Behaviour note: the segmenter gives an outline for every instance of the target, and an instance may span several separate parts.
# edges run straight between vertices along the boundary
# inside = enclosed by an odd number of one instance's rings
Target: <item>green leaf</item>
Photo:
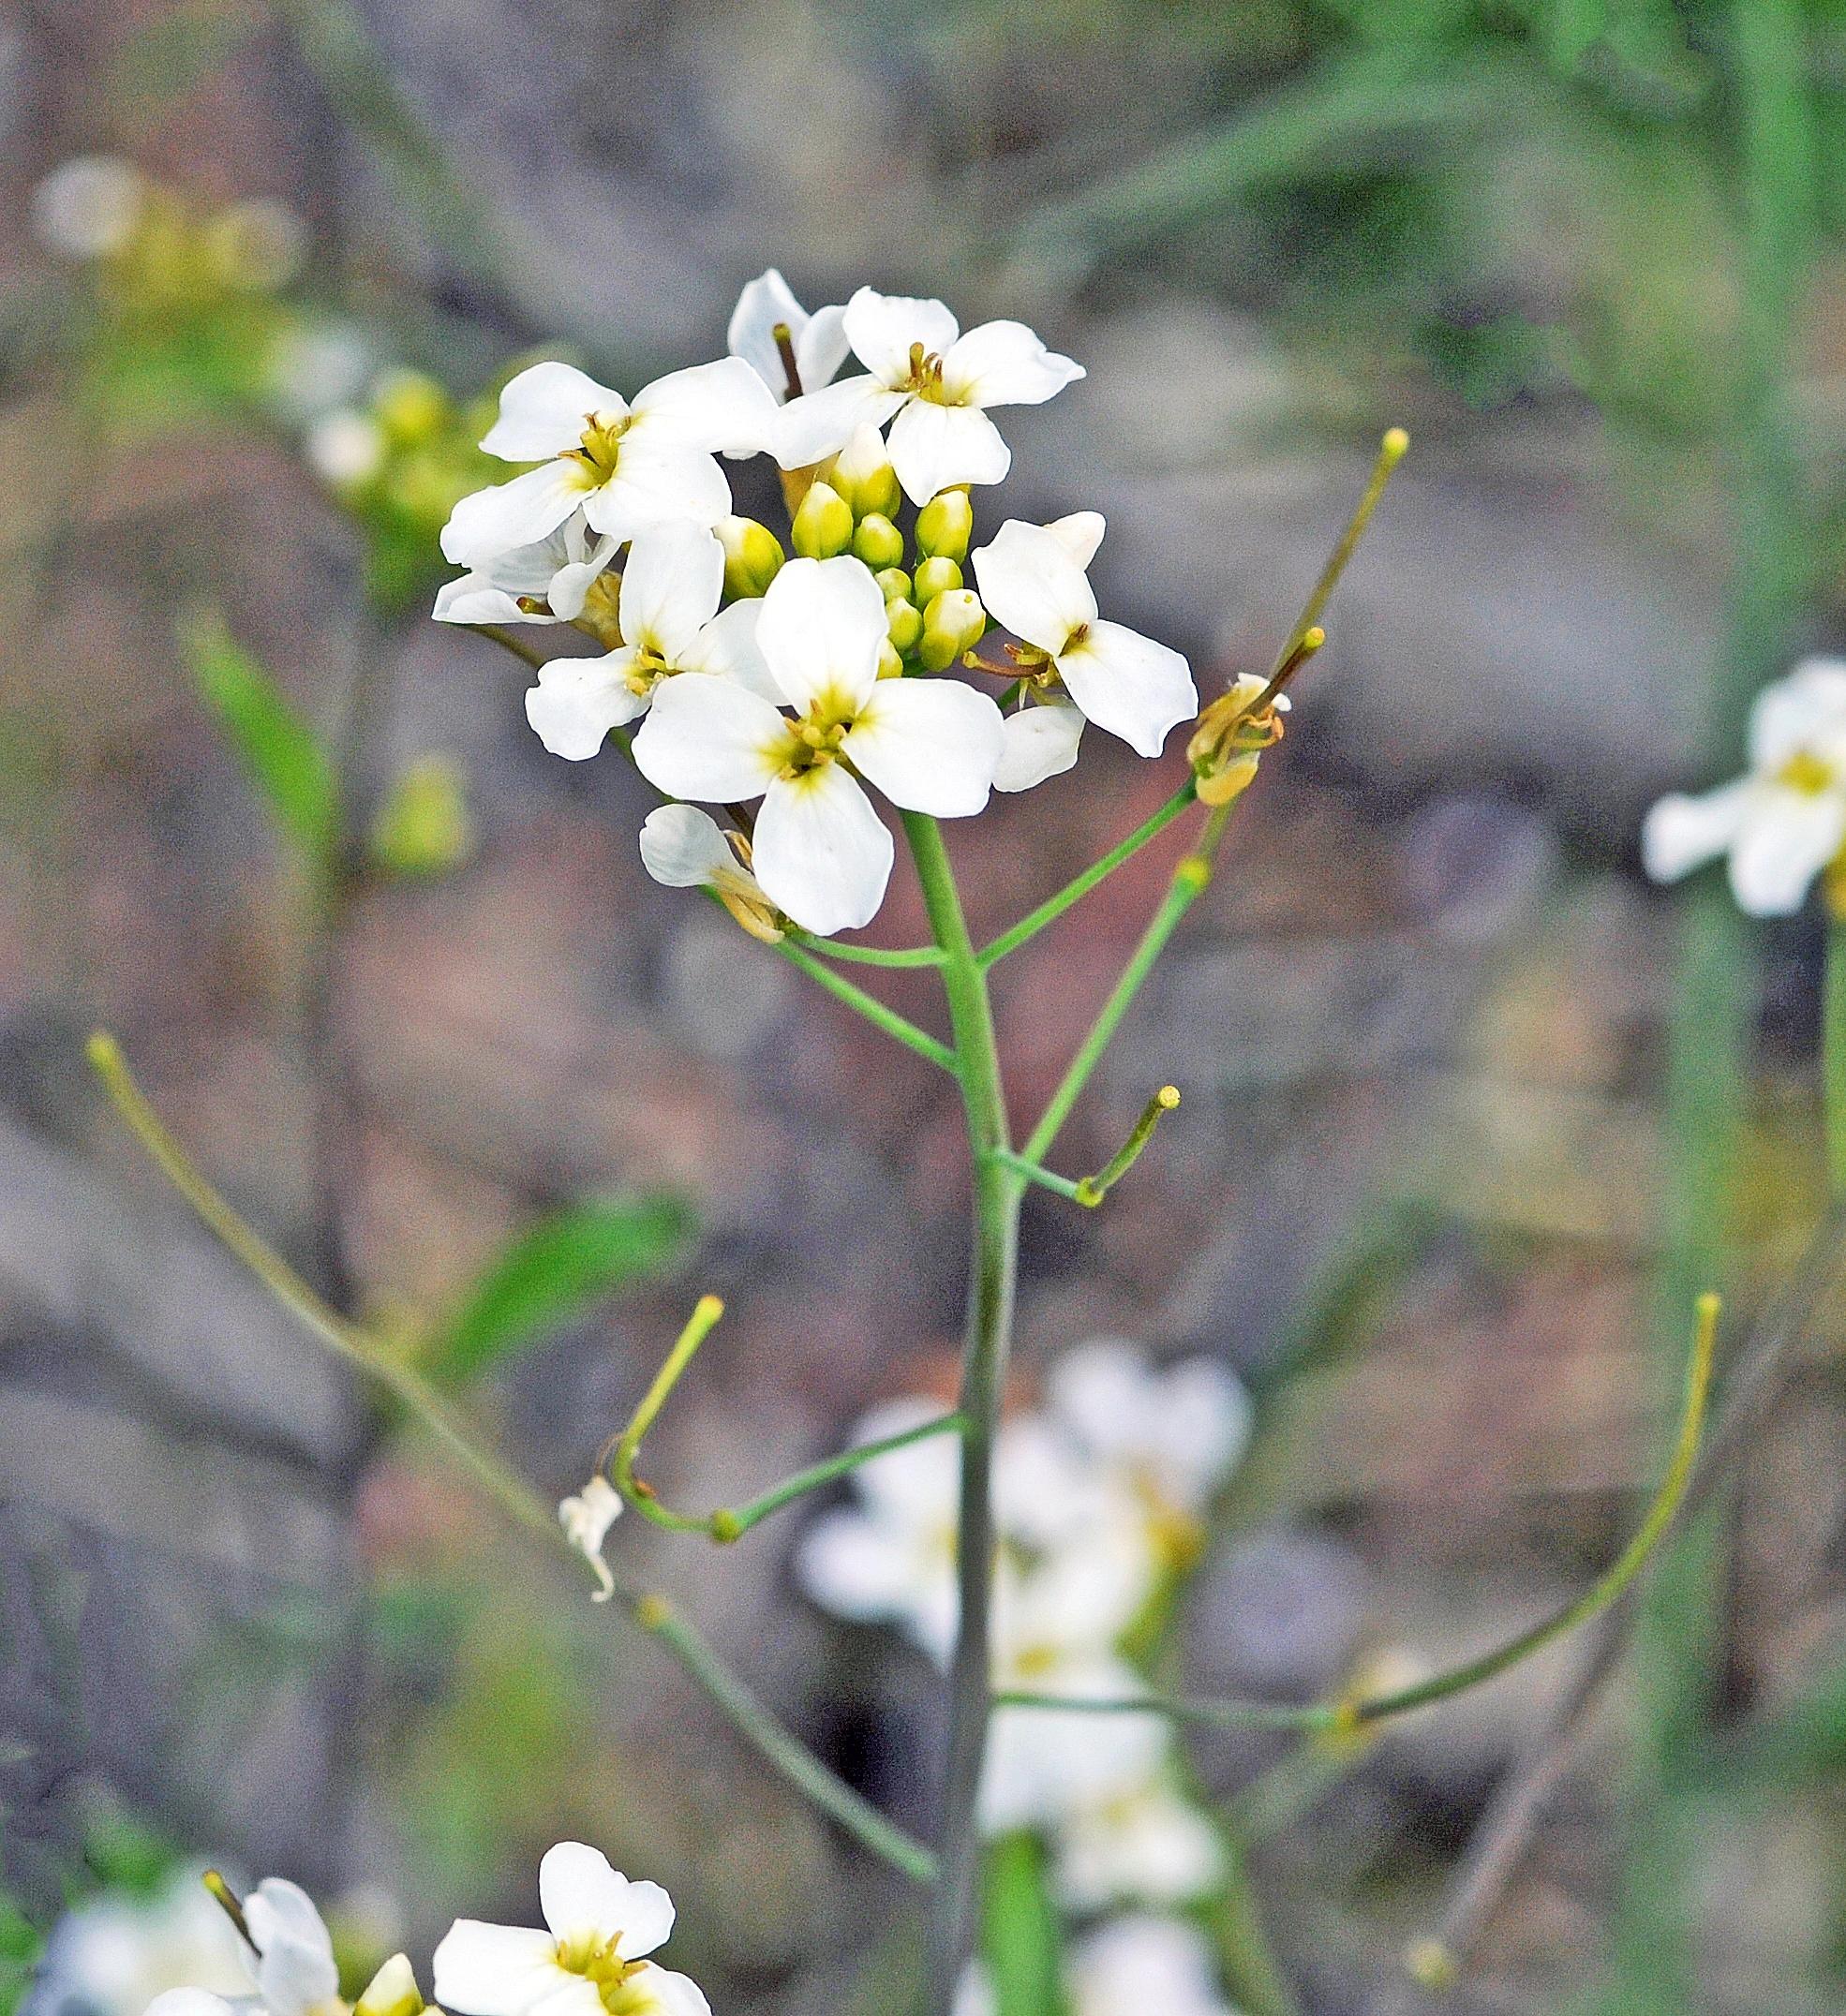
[[[311,730],[290,704],[268,672],[232,639],[221,616],[215,612],[201,612],[183,621],[179,636],[201,700],[216,715],[262,795],[276,826],[318,876],[330,865],[339,825],[338,795],[332,762]]]
[[[597,1299],[633,1282],[663,1273],[679,1258],[694,1231],[692,1210],[677,1197],[658,1194],[568,1207],[540,1221],[518,1238],[485,1270],[431,1359],[439,1375],[462,1378],[478,1372]]]
[[[988,1850],[985,1863],[983,1946],[995,2000],[996,2016],[1062,2016],[1065,2008],[1060,1918],[1047,1892],[1043,1848],[1031,1833],[1016,1832],[999,1837]]]

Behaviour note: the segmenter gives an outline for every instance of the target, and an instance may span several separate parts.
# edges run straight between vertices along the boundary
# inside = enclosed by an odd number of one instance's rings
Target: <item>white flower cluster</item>
[[[995,1577],[993,1683],[996,1689],[1094,1699],[1137,1697],[1147,1684],[1119,1649],[1124,1634],[1166,1583],[1197,1557],[1207,1502],[1240,1457],[1248,1432],[1248,1401],[1232,1374],[1200,1358],[1157,1371],[1138,1345],[1100,1339],[1064,1355],[1049,1376],[1045,1407],[1007,1421],[996,1441],[992,1496],[1002,1542]],[[1209,1892],[1222,1874],[1222,1849],[1212,1823],[1187,1798],[1169,1724],[1156,1716],[1003,1707],[995,1713],[980,1796],[980,1823],[990,1835],[1023,1828],[1042,1833],[1052,1846],[1052,1883],[1064,1906],[1084,1916],[1124,1903],[1170,1907]],[[944,1435],[874,1458],[854,1473],[857,1505],[827,1514],[808,1534],[797,1560],[803,1586],[823,1608],[848,1620],[892,1623],[945,1669],[958,1630],[955,1563],[959,1445]],[[937,1412],[929,1402],[902,1401],[876,1409],[858,1425],[861,1442],[899,1433]]]
[[[971,560],[979,594],[965,585],[974,486],[1004,479],[1011,458],[988,409],[1046,401],[1083,372],[1017,321],[996,320],[964,333],[942,302],[858,292],[810,318],[773,269],[745,288],[729,330],[729,358],[669,374],[629,401],[569,364],[540,363],[510,380],[482,449],[527,470],[460,500],[441,536],[444,556],[468,571],[441,590],[434,615],[453,623],[574,623],[606,645],[605,655],[548,661],[528,697],[528,717],[550,751],[575,761],[594,756],[611,732],[639,721],[632,754],[642,772],[668,797],[736,808],[761,799],[732,833],[682,802],[651,816],[641,843],[648,871],[668,884],[712,884],[748,927],[774,936],[779,915],[823,936],[867,924],[883,901],[893,842],[864,786],[904,809],[952,819],[978,813],[993,790],[1020,791],[1072,767],[1086,719],[1152,757],[1199,702],[1184,657],[1100,615],[1085,573],[1105,529],[1094,512],[1039,526],[1011,520]],[[793,560],[767,526],[736,516],[720,456],[774,459],[792,511]],[[946,673],[979,643],[991,618],[1011,630],[1002,699]],[[849,353],[866,369],[835,381]]]
[[[1749,771],[1741,778],[1701,797],[1672,793],[1654,805],[1643,827],[1643,852],[1647,873],[1658,881],[1675,881],[1720,854],[1728,855],[1730,883],[1739,907],[1753,916],[1785,916],[1799,910],[1816,875],[1837,861],[1846,841],[1846,660],[1816,658],[1802,661],[1787,678],[1764,687],[1752,706],[1749,734]]]
[[[307,1893],[285,1879],[266,1878],[241,1905],[247,1945],[244,1960],[256,1994],[231,1996],[194,1985],[169,1989],[147,2005],[145,2016],[442,2016],[442,2009],[473,2016],[711,2016],[707,1999],[692,1980],[648,1958],[667,1940],[676,1913],[667,1892],[653,1882],[630,1882],[600,1851],[580,1843],[558,1843],[544,1855],[539,1872],[543,1931],[457,1920],[434,1953],[435,1992],[442,2008],[424,2004],[409,1960],[400,1953],[385,1963],[350,2011],[341,1997],[330,1931]]]
[[[1218,1991],[1213,1959],[1204,1934],[1189,1920],[1172,1916],[1133,1911],[1078,1940],[1067,1959],[1064,1982],[1070,2016],[1236,2016]],[[984,1966],[976,1961],[964,1972],[954,2005],[952,2016],[997,2016],[997,2000]]]

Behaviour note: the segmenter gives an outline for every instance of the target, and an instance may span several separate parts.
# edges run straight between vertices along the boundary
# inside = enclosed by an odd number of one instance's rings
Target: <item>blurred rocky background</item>
[[[1336,534],[1380,427],[1402,421],[1416,443],[1328,620],[1291,731],[1242,810],[1213,887],[1058,1148],[1061,1167],[1095,1165],[1159,1082],[1184,1104],[1104,1211],[1027,1207],[1020,1380],[1098,1333],[1221,1356],[1253,1385],[1259,1436],[1195,1588],[1184,1634],[1198,1689],[1309,1697],[1381,1653],[1436,1666],[1541,1616],[1613,1556],[1659,1467],[1684,1326],[1656,1323],[1669,1189],[1661,1120],[1678,910],[1639,881],[1631,843],[1660,789],[1714,776],[1741,483],[1746,216],[1735,176],[1730,65],[1748,9],[1283,5],[1283,0],[24,0],[0,6],[0,1973],[23,1989],[34,1934],[124,1841],[313,1884],[356,1956],[406,1940],[419,1958],[454,1913],[524,1915],[536,1851],[573,1832],[674,1889],[678,1963],[722,2012],[887,2007],[906,1900],[739,1750],[655,1650],[554,1576],[188,1222],[89,1084],[81,1055],[101,1024],[119,1033],[156,1104],[206,1169],[325,1288],[448,1375],[547,1491],[573,1490],[708,1287],[731,1312],[676,1400],[652,1453],[662,1489],[731,1501],[834,1445],[864,1405],[940,1380],[955,1349],[967,1181],[952,1092],[692,897],[655,888],[633,835],[647,794],[615,757],[549,759],[524,724],[526,672],[421,618],[439,569],[421,493],[348,510],[300,452],[317,400],[362,397],[379,373],[413,366],[465,403],[529,346],[559,343],[623,389],[720,349],[737,286],[769,261],[813,306],[867,281],[1021,315],[1091,376],[1052,407],[1007,415],[1016,471],[981,523],[1100,508],[1104,607],[1192,654],[1203,689],[1267,664]],[[1846,1415],[1835,1330],[1816,1325],[1717,1540],[1703,1748],[1668,1801],[1637,1763],[1660,1717],[1647,1685],[1617,1685],[1451,2005],[1477,2009],[1839,2007]],[[1571,1668],[1570,1651],[1393,1732],[1252,1850],[1305,2010],[1359,2011],[1424,1928],[1493,1790]],[[614,1542],[853,1781],[917,1827],[937,1709],[922,1665],[829,1623],[787,1576],[799,1513],[723,1552],[619,1529]],[[433,776],[449,808],[432,858],[366,874],[329,943],[201,689],[216,650],[244,651],[352,755],[361,831]],[[1824,1179],[1813,1115],[1819,927],[1759,931],[1728,1258],[1739,1328],[1802,1243]],[[31,192],[74,156],[120,156],[195,207],[253,202],[232,278],[160,319],[97,301]],[[1078,770],[952,835],[978,927],[999,927],[1151,812],[1184,775],[1093,738]],[[1000,971],[1005,1060],[1021,1111],[1044,1097],[1156,899],[1183,842],[1169,836]],[[1846,264],[1823,251],[1803,297],[1785,412],[1811,515],[1795,642],[1835,640]],[[616,1199],[557,1321],[483,1315],[506,1260]],[[1693,2001],[1641,1997],[1629,1927],[1670,1847],[1671,1898]],[[1802,29],[1824,138],[1846,92],[1839,32],[1824,9]],[[1203,1781],[1234,1801],[1274,1755],[1269,1740],[1198,1746]],[[927,975],[891,975],[889,998],[936,1019]],[[922,929],[900,882],[878,931]]]

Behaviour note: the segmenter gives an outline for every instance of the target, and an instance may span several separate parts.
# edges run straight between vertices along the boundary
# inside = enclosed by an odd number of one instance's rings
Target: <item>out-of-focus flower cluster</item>
[[[1230,1372],[1202,1358],[1157,1371],[1137,1345],[1101,1339],[1066,1354],[1048,1376],[1044,1406],[1008,1419],[995,1444],[993,1496],[1001,1544],[994,1575],[994,1689],[1088,1699],[1134,1699],[1148,1689],[1131,1656],[1143,1621],[1161,1613],[1201,1548],[1208,1503],[1239,1459],[1248,1432],[1248,1401]],[[1001,1706],[994,1715],[980,1797],[980,1823],[990,1836],[1026,1829],[1048,1843],[1053,1892],[1070,1913],[1087,1918],[1122,1905],[1170,1908],[1210,1894],[1223,1875],[1223,1850],[1213,1824],[1188,1794],[1184,1760],[1166,1720],[1154,1715]],[[842,1619],[893,1624],[945,1670],[955,1646],[958,1445],[948,1437],[921,1441],[870,1460],[854,1473],[856,1504],[828,1514],[808,1534],[797,1561],[801,1581],[815,1602]],[[932,1416],[933,1403],[904,1399],[876,1409],[858,1424],[857,1440],[879,1441]]]
[[[1199,703],[1181,654],[1102,617],[1086,574],[1106,528],[1094,511],[1038,526],[1011,519],[974,552],[972,488],[1004,479],[1011,457],[989,409],[1047,400],[1083,372],[1019,322],[998,319],[964,333],[942,302],[880,295],[869,287],[810,318],[773,269],[745,288],[729,330],[729,357],[662,377],[630,400],[564,363],[542,362],[511,378],[481,448],[526,472],[461,498],[442,532],[443,553],[466,571],[440,591],[434,615],[451,623],[574,625],[605,649],[545,662],[527,701],[529,721],[552,752],[581,762],[618,733],[643,773],[671,800],[643,830],[642,856],[658,881],[711,887],[750,930],[773,938],[790,922],[823,936],[866,925],[880,908],[894,848],[867,786],[902,810],[955,819],[978,813],[993,790],[1022,791],[1072,767],[1087,722],[1152,758]],[[772,458],[790,514],[787,545],[767,526],[737,514],[720,458]],[[728,830],[689,800],[724,807]],[[1215,744],[1194,763],[1220,768]],[[865,369],[837,378],[850,355]]]

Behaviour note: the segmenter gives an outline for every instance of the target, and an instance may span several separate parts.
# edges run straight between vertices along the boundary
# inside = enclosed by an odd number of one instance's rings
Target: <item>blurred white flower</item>
[[[544,664],[525,701],[528,721],[551,753],[578,762],[597,755],[609,731],[647,712],[662,680],[680,674],[699,674],[737,682],[772,708],[782,697],[757,647],[755,632],[762,601],[739,600],[719,614],[725,565],[723,547],[713,532],[683,518],[652,526],[634,537],[619,588],[618,619],[624,644],[601,658],[564,658]]]
[[[142,2016],[150,2003],[170,1990],[190,1985],[225,1997],[248,1991],[236,1934],[226,1914],[202,1887],[203,1865],[192,1864],[175,1870],[145,1901],[109,1893],[66,1911],[52,1934],[24,2016]]]
[[[883,900],[893,861],[893,840],[857,780],[861,776],[901,807],[942,817],[971,816],[986,804],[1001,744],[1001,718],[992,702],[968,686],[947,679],[880,679],[878,671],[889,627],[883,596],[870,571],[856,558],[790,560],[769,585],[756,627],[756,645],[795,720],[739,679],[688,672],[662,683],[634,745],[635,762],[649,780],[673,796],[723,803],[764,797],[752,837],[752,871],[769,899],[803,926],[824,936],[869,923]]]
[[[1048,349],[1034,332],[1017,321],[996,320],[961,334],[953,313],[939,300],[884,296],[868,287],[857,289],[844,310],[844,334],[868,373],[807,393],[782,409],[774,450],[783,468],[807,467],[843,448],[859,425],[892,422],[888,451],[905,494],[920,505],[952,486],[1000,482],[1010,467],[1010,451],[984,409],[1000,405],[1042,403],[1085,373],[1080,365]]]
[[[620,1497],[605,1476],[599,1473],[587,1482],[581,1493],[566,1497],[558,1504],[558,1517],[568,1542],[587,1557],[601,1584],[591,1600],[609,1601],[614,1590],[613,1579],[602,1551],[608,1531],[623,1508]]]
[[[814,392],[829,384],[850,348],[843,327],[845,311],[842,305],[825,306],[811,317],[797,302],[780,271],[772,267],[744,286],[727,329],[727,349],[752,365],[780,402],[792,395],[785,364],[773,332],[778,324],[787,327],[801,392]]]
[[[1126,1796],[1148,1780],[1166,1757],[1170,1739],[1165,1720],[1154,1714],[1002,1706],[993,1712],[978,1798],[979,1825],[990,1836],[1023,1828],[1060,1829],[1073,1815]],[[1034,1636],[996,1621],[993,1683],[997,1691],[1023,1691],[1084,1700],[1131,1700],[1146,1695],[1146,1682],[1130,1665],[1078,1628],[1064,1636]],[[1075,1611],[1064,1622],[1073,1628],[1085,1621]]]
[[[305,455],[316,474],[335,489],[364,483],[378,471],[385,456],[385,441],[381,429],[370,416],[349,408],[326,413],[309,429],[304,443]]]
[[[1188,1920],[1137,1913],[1114,1921],[1079,1942],[1071,1954],[1067,1975],[1073,2016],[1233,2016],[1216,1986],[1212,1959],[1203,1934]]]
[[[328,1930],[312,1900],[294,1883],[266,1877],[242,1903],[256,1955],[244,1951],[245,1964],[256,1982],[257,1997],[225,1997],[197,1986],[177,1987],[160,1995],[147,2008],[146,2016],[251,2016],[259,2009],[273,2016],[347,2016],[338,1993],[338,1975]]]
[[[1085,572],[1106,529],[1101,515],[1084,511],[1043,526],[1009,519],[990,544],[971,556],[984,604],[994,618],[1045,656],[1080,714],[1147,757],[1158,756],[1169,729],[1198,714],[1198,699],[1186,660],[1181,654],[1121,625],[1098,620],[1097,604]]]
[[[760,377],[740,359],[729,358],[670,374],[646,387],[632,405],[573,366],[547,361],[518,374],[502,389],[499,419],[480,443],[484,451],[513,462],[538,462],[541,466],[505,483],[474,493],[457,504],[440,538],[443,554],[454,563],[473,568],[514,548],[539,541],[580,508],[591,530],[621,541],[667,520],[688,518],[707,528],[731,512],[731,494],[714,454],[752,454],[767,448],[778,410]]]
[[[435,620],[462,624],[514,622],[545,624],[572,621],[582,613],[589,587],[612,559],[619,542],[609,537],[591,541],[582,512],[575,512],[542,540],[489,557],[439,590],[432,614]]]
[[[668,1938],[676,1913],[666,1891],[652,1882],[630,1882],[600,1851],[580,1843],[562,1843],[546,1851],[540,1867],[541,1905],[547,1931],[503,1927],[469,1920],[456,1920],[435,1952],[435,1991],[438,2001],[462,2016],[710,2016],[707,1998],[692,1980],[646,1958]]]
[[[963,1965],[950,2016],[997,2016],[998,2005],[990,1977],[984,1962],[975,1957]]]
[[[90,156],[68,159],[38,182],[32,194],[31,212],[35,232],[50,248],[69,259],[85,259],[108,256],[125,247],[139,223],[147,196],[146,179],[133,164],[114,156]]]
[[[1749,770],[1743,778],[1699,797],[1673,793],[1652,807],[1643,827],[1643,860],[1651,878],[1670,882],[1722,853],[1728,853],[1730,884],[1740,908],[1755,916],[1787,915],[1799,909],[1815,876],[1838,857],[1846,839],[1846,660],[1809,659],[1783,680],[1764,687],[1752,706],[1749,738]]]
[[[299,215],[286,205],[270,200],[255,199],[233,202],[210,218],[205,234],[206,253],[227,284],[247,292],[270,292],[281,289],[298,274],[307,254],[307,230]]]
[[[1085,1448],[1122,1469],[1150,1505],[1159,1512],[1184,1517],[1197,1516],[1243,1454],[1250,1432],[1251,1407],[1243,1387],[1229,1371],[1211,1358],[1194,1357],[1156,1371],[1144,1349],[1123,1339],[1096,1339],[1062,1356],[1048,1377],[1047,1389],[1050,1410]]]
[[[358,326],[344,320],[331,319],[313,323],[290,322],[276,336],[267,362],[268,402],[285,421],[305,426],[319,417],[351,404],[362,393],[377,363],[370,344]]]
[[[1209,1892],[1224,1875],[1223,1846],[1211,1822],[1174,1790],[1164,1773],[1156,1773],[1109,1798],[1065,1811],[1058,1828],[1052,1882],[1061,1902],[1075,1913],[1089,1914],[1115,1902],[1132,1902],[1159,1906],[1182,1904]]]

